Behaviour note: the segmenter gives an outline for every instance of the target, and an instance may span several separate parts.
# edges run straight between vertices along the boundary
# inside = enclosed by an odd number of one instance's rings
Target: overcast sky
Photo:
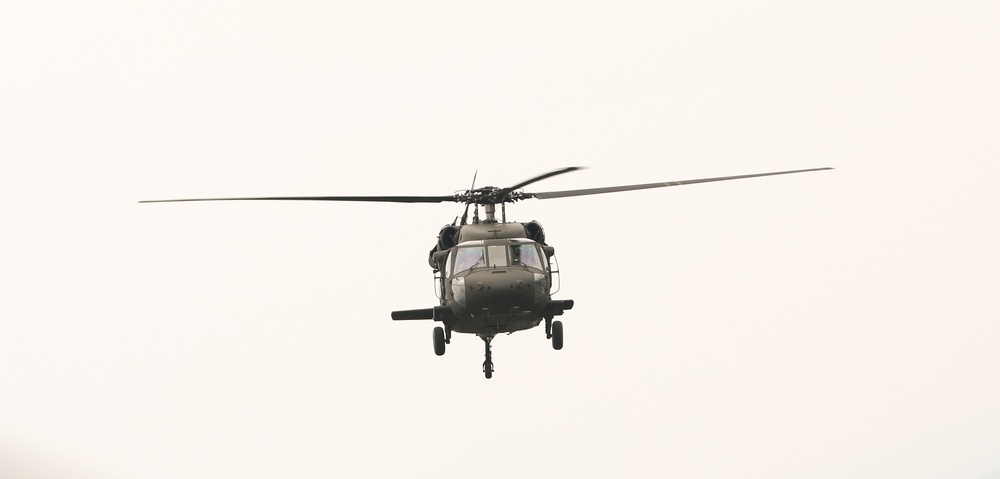
[[[96,1],[12,2],[0,17],[0,252],[0,476],[18,478],[621,477],[751,478],[896,477],[994,479],[1000,475],[1000,160],[1000,3],[979,1],[536,2]],[[482,378],[482,341],[457,334],[444,357],[432,354],[431,322],[391,322],[389,311],[434,306],[432,275],[425,259],[440,227],[461,214],[461,206],[279,202],[136,204],[140,199],[284,195],[446,195],[476,185],[506,186],[565,165],[590,167],[529,186],[533,192],[831,166],[832,171],[576,198],[526,201],[507,207],[510,219],[541,221],[563,269],[559,298],[577,300],[564,317],[566,348],[554,352],[538,328],[494,340],[495,377]]]

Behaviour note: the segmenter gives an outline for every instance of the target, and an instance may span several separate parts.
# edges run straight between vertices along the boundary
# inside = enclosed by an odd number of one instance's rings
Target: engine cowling
[[[435,270],[439,270],[443,268],[443,261],[447,255],[447,251],[458,243],[459,234],[461,227],[454,225],[445,225],[440,231],[435,246],[430,250],[428,260],[429,265]]]
[[[459,235],[460,227],[455,225],[446,225],[440,230],[437,245],[439,250],[447,250],[457,245]]]
[[[527,237],[532,240],[540,244],[545,244],[545,237],[544,230],[539,222],[535,221],[532,221],[527,223],[522,223],[524,227]]]

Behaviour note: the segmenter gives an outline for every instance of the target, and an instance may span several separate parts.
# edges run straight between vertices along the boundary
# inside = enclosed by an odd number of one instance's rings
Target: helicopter
[[[454,333],[474,334],[484,341],[486,357],[481,367],[486,379],[491,379],[495,370],[492,355],[492,341],[497,335],[531,329],[544,324],[544,334],[556,351],[564,347],[563,321],[553,319],[574,307],[574,299],[552,299],[558,288],[558,269],[554,247],[547,243],[544,230],[539,222],[507,222],[506,204],[529,199],[552,199],[799,173],[834,169],[829,167],[707,178],[535,193],[525,192],[524,187],[545,179],[582,169],[582,167],[567,167],[539,175],[508,187],[475,187],[475,175],[470,189],[450,195],[434,196],[318,196],[207,198],[139,201],[145,203],[209,201],[333,201],[356,202],[429,203],[453,202],[466,204],[463,214],[441,228],[436,242],[429,252],[428,262],[434,272],[435,292],[440,304],[427,308],[392,311],[391,318],[396,321],[431,320],[442,324],[433,328],[434,354],[443,356]],[[470,223],[469,210],[473,205],[474,213]],[[500,219],[495,215],[500,205]],[[480,219],[480,207],[485,217]]]

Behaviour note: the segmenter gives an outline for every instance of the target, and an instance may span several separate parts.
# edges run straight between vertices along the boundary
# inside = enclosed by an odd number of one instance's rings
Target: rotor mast
[[[484,209],[486,216],[485,223],[498,223],[497,219],[495,218],[496,208],[495,204],[487,203],[489,204],[484,205]],[[506,223],[506,207],[505,209],[506,202],[500,202],[501,210],[501,218],[499,222],[500,223]]]

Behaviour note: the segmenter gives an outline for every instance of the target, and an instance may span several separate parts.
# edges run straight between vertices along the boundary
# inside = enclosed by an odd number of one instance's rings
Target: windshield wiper
[[[473,269],[482,263],[483,266],[487,265],[486,264],[485,256],[486,256],[484,252],[480,257],[470,268],[470,270]]]

